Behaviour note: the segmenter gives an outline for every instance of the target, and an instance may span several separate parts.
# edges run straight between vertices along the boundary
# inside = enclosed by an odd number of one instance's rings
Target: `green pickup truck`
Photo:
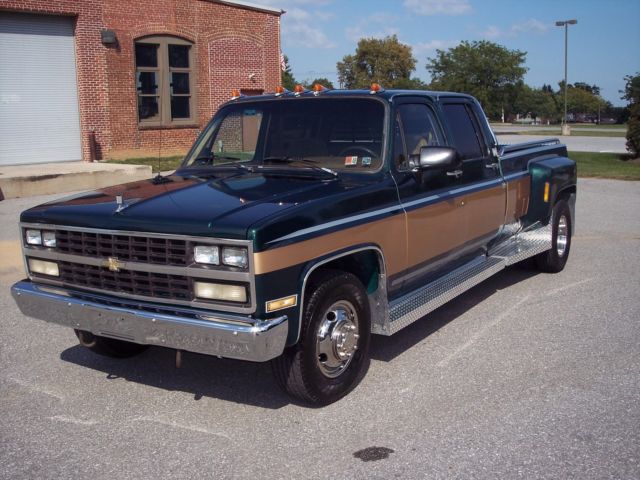
[[[576,166],[557,139],[506,146],[498,143],[477,100],[467,95],[442,92],[385,90],[374,84],[370,90],[299,89],[254,97],[237,96],[220,108],[173,175],[107,188],[42,205],[22,212],[20,230],[28,278],[13,285],[12,293],[23,314],[73,328],[81,344],[97,353],[117,357],[133,356],[151,345],[175,349],[178,361],[183,351],[258,362],[271,361],[276,380],[288,393],[311,404],[328,404],[344,396],[358,384],[368,369],[371,334],[391,335],[513,263],[532,257],[541,271],[558,272],[564,268],[570,251],[576,196]]]

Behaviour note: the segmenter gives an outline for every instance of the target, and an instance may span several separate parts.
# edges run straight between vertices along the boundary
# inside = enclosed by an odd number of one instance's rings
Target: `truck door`
[[[457,199],[463,207],[460,219],[464,218],[467,227],[466,236],[466,250],[472,251],[486,247],[487,243],[497,235],[504,222],[505,217],[506,193],[503,180],[482,129],[480,122],[486,122],[484,116],[475,103],[463,98],[452,98],[441,101],[442,112],[448,128],[449,145],[454,146],[462,156],[463,164]]]
[[[442,173],[416,173],[411,171],[411,157],[419,154],[421,146],[447,144],[444,131],[438,119],[436,108],[430,99],[422,97],[405,97],[394,100],[392,170],[398,189],[400,200],[405,210],[406,219],[407,257],[407,269],[399,274],[389,278],[390,290],[406,290],[432,276],[436,275],[437,271],[450,265],[460,257],[468,237],[466,221],[461,216],[463,195],[454,192],[462,186],[462,179]]]

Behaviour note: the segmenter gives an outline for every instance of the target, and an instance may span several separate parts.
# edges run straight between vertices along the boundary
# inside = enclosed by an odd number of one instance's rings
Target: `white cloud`
[[[378,12],[361,19],[356,23],[345,29],[345,35],[350,41],[357,42],[363,38],[382,38],[399,33],[399,29],[388,24],[396,21],[397,17],[388,13]]]
[[[289,25],[284,23],[282,29],[283,34],[290,38],[290,44],[298,44],[305,47],[314,48],[333,48],[337,45],[330,40],[322,30],[311,26],[305,22],[300,22]]]
[[[321,11],[314,11],[313,13],[313,17],[318,19],[321,21],[327,21],[332,19],[335,18],[335,14],[333,12]]]
[[[332,14],[321,11],[311,11],[305,7],[316,7],[328,4],[332,0],[286,0],[282,1],[274,0],[254,0],[254,3],[271,6],[284,9],[286,12],[282,17],[281,29],[283,37],[287,37],[287,44],[292,45],[297,45],[310,48],[334,48],[336,43],[330,40],[318,23],[329,20]]]
[[[296,7],[289,10],[286,14],[285,20],[291,19],[295,21],[305,21],[310,19],[311,15],[305,10]]]
[[[511,26],[511,30],[514,34],[521,33],[528,33],[530,32],[539,34],[544,33],[549,29],[549,25],[546,24],[534,18],[531,18],[526,21],[519,24],[515,24]]]
[[[416,44],[412,45],[413,52],[416,57],[418,57],[434,52],[438,49],[443,50],[457,45],[460,42],[456,40],[432,40],[427,42],[420,42]]]
[[[471,12],[472,8],[468,0],[404,0],[404,7],[413,12],[419,15],[436,15],[440,14],[447,15],[459,15]]]
[[[504,34],[501,29],[500,30],[497,26],[491,25],[481,33],[482,37],[490,39],[495,39],[499,37],[504,35]]]
[[[491,25],[481,32],[481,36],[488,39],[495,39],[501,37],[510,38],[515,37],[521,34],[529,35],[534,34],[540,35],[545,33],[549,29],[548,25],[534,18],[531,18],[523,22],[513,24],[508,28],[503,30],[496,26]]]

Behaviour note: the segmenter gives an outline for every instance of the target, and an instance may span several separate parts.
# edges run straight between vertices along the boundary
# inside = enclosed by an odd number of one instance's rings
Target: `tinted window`
[[[484,155],[477,130],[475,124],[467,107],[463,104],[445,104],[443,107],[444,115],[449,125],[450,130],[453,136],[453,143],[460,153],[463,159],[483,157]]]
[[[226,107],[201,136],[185,164],[201,166],[232,161],[254,162],[263,166],[285,168],[311,168],[310,166],[357,172],[370,172],[378,169],[382,166],[384,117],[384,104],[372,99],[324,99],[283,99],[268,102],[242,103]]]
[[[398,111],[400,117],[404,135],[406,150],[408,156],[419,155],[421,147],[426,146],[436,146],[441,144],[441,135],[438,129],[432,112],[430,108],[423,104],[404,104],[399,106]],[[399,168],[403,168],[407,166],[398,161]]]

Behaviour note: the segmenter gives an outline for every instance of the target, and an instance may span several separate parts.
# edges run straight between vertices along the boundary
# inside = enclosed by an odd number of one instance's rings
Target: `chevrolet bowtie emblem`
[[[122,268],[126,267],[124,262],[120,262],[117,258],[113,257],[110,257],[102,262],[102,266],[108,268],[110,271],[115,272],[119,272],[121,268]]]

